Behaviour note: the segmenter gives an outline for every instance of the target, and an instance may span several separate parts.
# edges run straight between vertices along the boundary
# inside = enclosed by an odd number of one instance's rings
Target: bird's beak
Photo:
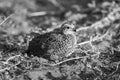
[[[73,31],[76,32],[76,30],[77,29],[73,28]]]

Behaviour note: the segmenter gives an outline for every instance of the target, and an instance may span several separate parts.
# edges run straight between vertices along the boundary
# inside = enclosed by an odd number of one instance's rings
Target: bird
[[[33,38],[29,43],[28,49],[27,50],[27,54],[30,55],[41,57],[42,57],[49,60],[56,61],[60,60],[65,57],[68,57],[72,52],[73,54],[77,41],[74,28],[75,26],[71,23],[67,24],[69,23],[64,23],[66,24],[61,25],[61,27],[54,30],[50,32],[38,35],[38,36]]]

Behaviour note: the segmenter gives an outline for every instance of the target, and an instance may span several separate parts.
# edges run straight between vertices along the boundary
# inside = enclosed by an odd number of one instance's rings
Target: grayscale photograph
[[[119,63],[120,57],[120,0],[0,0],[0,80],[120,80],[120,61]]]

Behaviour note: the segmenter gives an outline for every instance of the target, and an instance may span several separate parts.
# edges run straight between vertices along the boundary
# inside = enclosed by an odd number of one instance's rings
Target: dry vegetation
[[[120,25],[120,1],[118,0],[0,0],[0,80],[120,80]],[[33,56],[29,57],[26,53],[26,51],[28,47],[29,41],[35,36],[49,32],[53,30],[58,27],[67,20],[72,21],[70,22],[76,23],[76,35],[78,38],[77,46],[76,51],[67,58],[55,64],[41,57]]]

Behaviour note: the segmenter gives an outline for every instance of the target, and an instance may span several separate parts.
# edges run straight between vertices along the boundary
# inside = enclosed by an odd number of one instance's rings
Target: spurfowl
[[[43,57],[50,60],[56,60],[60,59],[59,60],[63,58],[63,57],[67,57],[68,56],[74,51],[76,44],[77,40],[76,42],[76,38],[74,30],[73,31],[74,25],[72,24],[66,24],[68,23],[64,24],[59,28],[58,28],[53,31],[48,33],[42,34],[32,39],[29,43],[28,49],[27,52],[29,55],[40,56],[38,57]]]

